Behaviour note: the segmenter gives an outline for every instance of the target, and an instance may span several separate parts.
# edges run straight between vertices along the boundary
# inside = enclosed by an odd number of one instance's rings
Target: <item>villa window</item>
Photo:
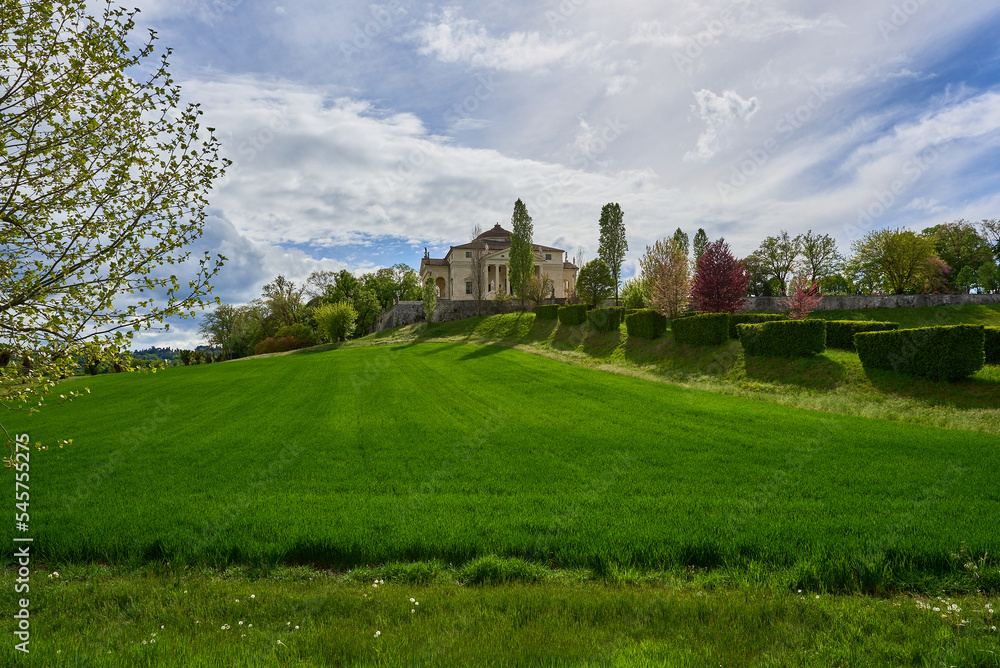
[[[472,282],[467,280],[466,285],[466,294],[472,294]]]
[[[471,258],[472,256],[472,255],[471,251],[466,251],[465,257],[467,258]]]
[[[550,254],[545,254],[545,260],[550,260],[552,259],[552,255]]]

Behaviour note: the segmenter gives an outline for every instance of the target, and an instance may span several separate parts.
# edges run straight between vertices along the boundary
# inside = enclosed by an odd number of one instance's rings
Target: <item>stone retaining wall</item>
[[[1000,303],[1000,293],[992,294],[970,294],[959,293],[953,294],[887,295],[824,295],[815,310],[848,310],[878,308],[917,307],[953,305],[976,305]],[[744,308],[749,311],[781,311],[780,301],[782,297],[747,297],[744,301]]]
[[[423,301],[400,301],[391,309],[384,314],[380,323],[376,326],[375,331],[396,327],[426,320],[423,309]],[[446,300],[438,299],[435,309],[435,322],[445,322],[477,316],[476,302],[472,300]],[[503,309],[490,299],[482,303],[482,313],[488,315],[509,312],[517,308],[518,301],[513,302]],[[564,303],[566,299],[556,299],[554,303]]]

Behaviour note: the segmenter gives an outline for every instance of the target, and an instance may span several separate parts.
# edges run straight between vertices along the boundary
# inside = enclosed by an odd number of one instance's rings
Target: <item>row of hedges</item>
[[[1000,365],[1000,327],[984,327],[984,352],[986,364]]]
[[[557,304],[553,304],[549,305],[540,305],[534,307],[534,312],[537,320],[556,320],[558,316],[558,312],[561,307]]]
[[[899,323],[892,322],[831,320],[826,322],[826,347],[855,351],[854,335],[863,332],[899,330]]]
[[[794,320],[772,321],[756,324],[739,324],[737,327],[739,338],[747,356],[776,357],[802,357],[824,353],[827,343],[826,321],[818,320]]]
[[[580,325],[587,321],[587,306],[583,304],[577,304],[560,307],[557,312],[559,322],[566,325]]]
[[[972,375],[983,367],[985,360],[985,328],[981,325],[956,325],[950,326],[928,327],[877,332],[864,332],[856,334],[854,340],[860,360],[865,368],[885,370],[942,380],[956,380]]]
[[[586,317],[591,327],[599,331],[610,332],[618,331],[624,316],[624,309],[619,307],[610,307],[608,308],[595,308],[587,311]]]
[[[727,341],[729,337],[729,313],[707,313],[671,319],[671,325],[676,342],[691,345],[718,345]]]
[[[628,336],[647,339],[657,339],[665,333],[667,324],[667,317],[651,309],[640,309],[635,310],[631,313],[626,315],[625,319]]]
[[[729,338],[734,339],[738,339],[737,325],[742,324],[757,324],[772,321],[782,321],[787,319],[786,315],[782,314],[756,313],[739,313],[730,315],[729,326]]]

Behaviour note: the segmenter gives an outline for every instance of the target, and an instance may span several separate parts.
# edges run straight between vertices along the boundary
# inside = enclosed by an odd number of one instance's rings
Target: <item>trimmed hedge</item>
[[[826,343],[827,347],[855,351],[854,334],[863,332],[899,330],[899,323],[894,322],[872,321],[828,320],[826,323],[827,339]]]
[[[729,338],[734,339],[739,338],[736,326],[739,324],[757,324],[770,321],[786,320],[787,316],[783,314],[753,313],[742,313],[730,315]]]
[[[854,339],[860,360],[865,368],[895,371],[900,373],[942,380],[956,380],[972,375],[983,367],[985,359],[985,334],[983,325],[953,325],[878,332],[864,332],[856,334]]]
[[[537,320],[556,320],[558,316],[558,312],[560,307],[558,304],[553,304],[549,305],[539,305],[534,307],[534,311]]]
[[[728,341],[729,321],[729,313],[707,313],[671,319],[671,326],[676,342],[692,345],[718,345]]]
[[[625,316],[625,320],[628,336],[632,337],[648,339],[657,339],[665,333],[667,325],[667,317],[651,309],[640,309],[631,314]]]
[[[620,327],[623,317],[624,309],[617,307],[610,307],[606,308],[594,308],[587,312],[586,317],[590,326],[599,331],[609,332],[618,331]]]
[[[991,326],[984,329],[984,342],[985,364],[1000,365],[1000,327],[993,327]]]
[[[557,312],[558,318],[560,323],[568,325],[580,325],[587,321],[587,306],[584,304],[574,304],[576,305],[560,306]]]
[[[771,321],[758,324],[741,324],[737,326],[741,343],[747,356],[766,357],[803,357],[823,353],[826,348],[826,321],[818,320],[791,320]]]

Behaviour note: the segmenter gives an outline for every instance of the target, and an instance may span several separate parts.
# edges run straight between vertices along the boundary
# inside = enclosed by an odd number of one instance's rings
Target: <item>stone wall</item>
[[[815,310],[848,310],[878,308],[917,307],[952,305],[975,305],[1000,303],[1000,294],[969,294],[959,293],[953,294],[887,295],[824,295]],[[781,297],[747,297],[744,301],[744,308],[749,311],[781,311],[780,303]]]

